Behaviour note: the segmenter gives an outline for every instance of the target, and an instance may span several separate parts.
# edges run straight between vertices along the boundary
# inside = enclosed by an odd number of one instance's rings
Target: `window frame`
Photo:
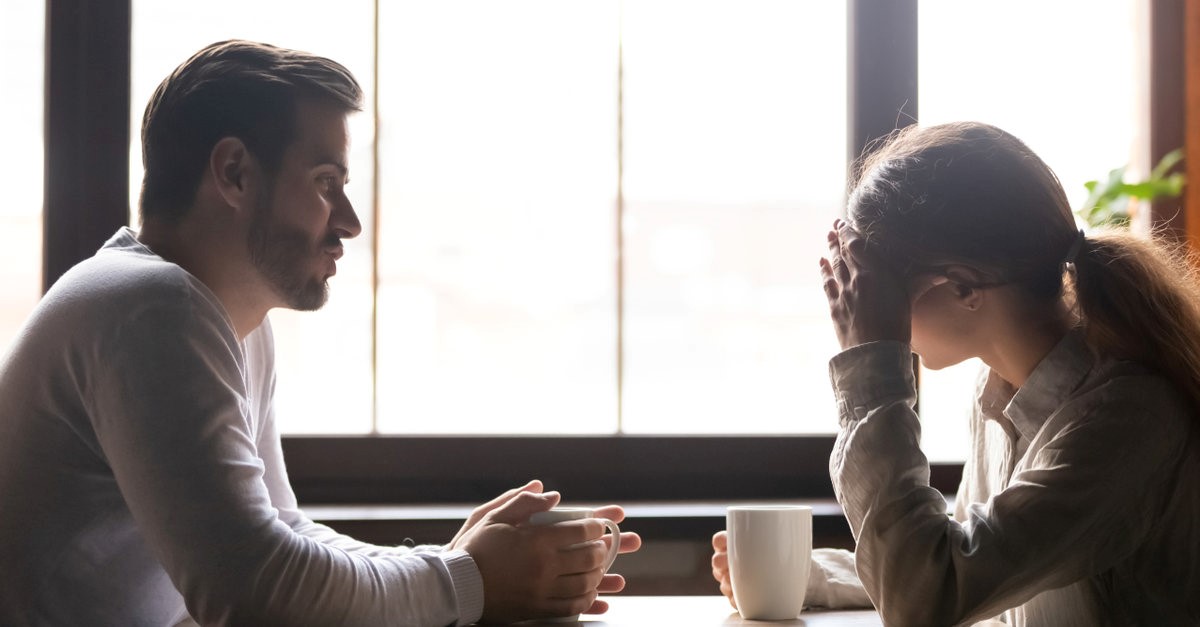
[[[834,439],[831,435],[776,435],[636,436],[616,434],[593,436],[283,436],[283,445],[293,485],[302,502],[478,502],[529,478],[540,477],[575,500],[813,498],[832,496],[827,463]],[[114,0],[99,8],[86,0],[58,0],[47,3],[45,199],[43,284],[47,289],[67,268],[88,257],[129,219],[128,169],[132,0]],[[855,157],[874,139],[917,117],[917,0],[848,0],[848,154]],[[1183,96],[1184,57],[1184,3],[1151,3],[1151,57],[1156,78],[1150,88],[1151,160],[1182,144],[1186,108],[1172,104]],[[961,476],[962,464],[933,464],[932,484],[944,492],[953,492]],[[1200,224],[1185,224],[1178,206],[1154,206],[1152,221],[1196,233]],[[1190,12],[1196,12],[1197,0],[1187,0]],[[1197,68],[1186,70],[1195,81]]]

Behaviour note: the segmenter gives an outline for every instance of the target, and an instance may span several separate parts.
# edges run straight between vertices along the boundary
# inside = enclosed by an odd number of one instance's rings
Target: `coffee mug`
[[[734,506],[727,508],[728,553],[729,570],[734,599],[742,617],[748,620],[793,620],[802,612],[810,569],[812,546],[812,509],[806,506]]]
[[[574,520],[596,518],[595,513],[592,509],[576,507],[561,507],[533,514],[528,521],[530,525],[545,525]],[[620,529],[616,523],[607,519],[599,518],[605,525],[611,533],[612,542],[603,567],[605,573],[611,567],[619,552],[620,546]],[[578,620],[579,615],[574,615],[553,619],[549,622],[572,622]]]

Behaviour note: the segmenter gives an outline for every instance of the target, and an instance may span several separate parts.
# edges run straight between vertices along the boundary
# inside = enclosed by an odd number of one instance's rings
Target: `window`
[[[12,340],[41,295],[40,261],[42,252],[43,148],[42,135],[44,22],[45,6],[43,2],[20,2],[4,8],[4,20],[0,22],[0,58],[21,59],[21,63],[9,63],[6,69],[6,97],[0,100],[0,117],[9,122],[4,151],[0,151],[0,167],[10,181],[4,203],[0,205],[0,231],[7,237],[5,263],[0,264],[0,283],[5,287],[0,293],[0,355],[6,353]]]
[[[610,433],[831,432],[836,425],[824,369],[835,347],[814,263],[823,252],[822,232],[837,214],[844,186],[845,104],[845,9],[833,2],[811,7],[780,0],[741,7],[722,2],[453,2],[381,3],[379,8],[379,134],[369,125],[373,111],[356,117],[353,198],[370,231],[373,203],[378,202],[376,431],[387,433]],[[364,233],[348,251],[328,307],[319,314],[272,313],[280,353],[279,414],[287,431],[362,433],[371,430],[371,232]],[[244,17],[231,25],[218,3],[201,10],[138,1],[133,25],[133,123],[157,82],[194,50],[217,39],[244,37],[314,51],[342,61],[366,84],[372,83],[371,4],[362,2],[314,21],[315,6],[286,11],[275,2],[233,2]],[[369,169],[378,140],[379,196],[373,199]],[[139,184],[140,158],[134,145],[131,189]],[[811,26],[810,36],[795,37],[795,23]]]
[[[835,427],[824,367],[834,341],[814,267],[823,245],[819,232],[834,219],[844,186],[844,9],[831,2],[816,6],[781,1],[744,4],[652,0],[626,3],[450,2],[385,5],[380,18],[380,180],[379,431],[387,432],[615,433],[830,432]],[[814,37],[795,37],[795,24],[812,23]],[[811,98],[809,83],[820,85],[822,98]]]
[[[318,314],[272,313],[279,353],[279,417],[290,433],[725,434],[829,434],[836,426],[825,367],[836,346],[816,269],[825,230],[843,204],[846,159],[847,11],[845,3],[654,1],[567,3],[549,0],[344,3],[334,12],[314,2],[218,0],[200,6],[134,2],[133,40],[133,129],[153,88],[179,61],[209,42],[239,36],[312,51],[344,62],[366,86],[368,110],[353,119],[353,198],[367,228],[347,249],[328,307]],[[1127,161],[1142,117],[1136,101],[1134,1],[1032,3],[1022,12],[999,4],[922,0],[919,13],[919,114],[922,124],[969,117],[993,122],[1021,136],[1057,170],[1074,201],[1083,182]],[[974,372],[967,366],[921,376],[927,452],[935,460],[961,459]],[[131,187],[136,190],[141,169],[135,141]]]

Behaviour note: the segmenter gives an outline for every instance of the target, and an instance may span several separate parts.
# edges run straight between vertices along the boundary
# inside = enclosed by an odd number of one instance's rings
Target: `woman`
[[[1077,228],[1061,185],[1049,168],[1017,138],[987,124],[959,123],[901,131],[860,165],[848,204],[848,222],[838,221],[829,236],[830,255],[819,264],[834,323],[842,348],[829,367],[842,424],[829,465],[835,490],[858,544],[853,563],[865,591],[888,625],[968,624],[1002,615],[1008,625],[1200,625],[1200,294],[1191,265],[1180,254],[1125,232],[1084,233]],[[935,370],[977,356],[985,362],[971,424],[972,447],[951,519],[942,496],[928,485],[929,465],[920,450],[910,349]],[[729,595],[724,532],[715,537],[714,574]],[[824,554],[814,565],[814,585],[821,588],[829,556]],[[829,600],[819,589],[813,604]]]

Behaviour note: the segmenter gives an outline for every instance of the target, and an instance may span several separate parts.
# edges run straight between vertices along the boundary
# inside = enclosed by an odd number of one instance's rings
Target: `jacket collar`
[[[980,410],[985,417],[996,419],[1003,413],[1026,441],[1032,440],[1044,424],[1070,397],[1091,371],[1095,362],[1095,357],[1085,341],[1082,333],[1076,330],[1067,333],[1063,338],[1038,364],[1022,386],[1015,390],[994,371],[989,371],[980,400]]]

